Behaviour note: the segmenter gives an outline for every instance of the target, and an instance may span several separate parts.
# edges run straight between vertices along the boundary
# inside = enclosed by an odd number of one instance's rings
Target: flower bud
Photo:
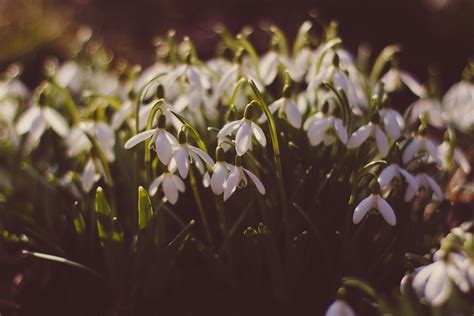
[[[245,109],[244,114],[244,118],[248,120],[251,120],[253,116],[255,104],[258,102],[254,100],[248,104]]]
[[[224,161],[224,151],[222,147],[217,147],[216,150],[216,160],[217,162],[221,162]]]
[[[166,116],[162,114],[161,113],[158,119],[158,128],[162,128],[161,129],[165,128],[166,124]]]
[[[184,130],[180,130],[178,134],[178,138],[179,144],[186,144],[187,142],[187,138],[186,134]]]

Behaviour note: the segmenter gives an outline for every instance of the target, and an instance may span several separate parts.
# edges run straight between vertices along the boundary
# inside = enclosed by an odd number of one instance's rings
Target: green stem
[[[149,137],[145,142],[145,164],[147,171],[146,176],[147,184],[152,176],[151,155],[149,147],[151,139]],[[160,106],[164,103],[164,99],[160,99],[156,101],[155,102],[150,113],[147,121],[146,130],[148,130],[152,129],[154,118],[157,112],[160,110]]]
[[[193,194],[196,202],[201,219],[202,220],[207,239],[212,249],[214,247],[213,241],[212,237],[207,219],[202,203],[197,185],[197,182],[192,168],[190,168],[189,171],[190,178],[190,182],[192,189]]]
[[[258,103],[265,114],[266,115],[271,137],[274,154],[274,159],[276,167],[276,172],[277,182],[279,193],[282,210],[282,220],[285,233],[287,233],[288,227],[288,203],[284,185],[282,166],[281,160],[280,149],[275,121],[274,118],[256,85],[251,79],[249,83],[258,101]]]
[[[65,98],[65,104],[71,116],[72,121],[74,125],[78,125],[80,122],[80,117],[77,110],[77,106],[74,101],[69,91],[65,88],[59,85],[54,79],[50,78],[48,81],[51,85],[53,87],[57,90],[62,93]]]

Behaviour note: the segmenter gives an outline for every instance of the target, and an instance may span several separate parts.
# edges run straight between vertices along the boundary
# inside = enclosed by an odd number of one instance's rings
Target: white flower
[[[28,133],[28,136],[26,144],[26,150],[28,152],[37,145],[42,135],[49,126],[61,137],[66,137],[69,132],[69,127],[66,121],[61,114],[51,107],[45,106],[34,105],[21,114],[16,125],[16,132],[21,135]]]
[[[400,69],[396,66],[393,66],[387,73],[382,76],[381,80],[384,84],[384,90],[389,93],[397,91],[401,88],[402,83],[408,87],[410,91],[419,97],[422,97],[426,95],[426,91],[418,82],[415,78],[406,72]]]
[[[295,102],[288,96],[285,96],[279,99],[278,99],[269,105],[269,109],[272,114],[278,110],[281,117],[285,117],[291,125],[297,129],[301,127],[302,120],[301,115]],[[259,120],[260,123],[266,122],[267,118],[263,113]]]
[[[224,195],[224,201],[230,198],[230,197],[235,191],[239,186],[239,188],[247,186],[248,182],[246,175],[249,176],[252,181],[255,185],[260,194],[265,195],[265,189],[262,183],[255,174],[248,170],[242,167],[241,160],[240,156],[236,156],[235,161],[235,165],[225,184]]]
[[[204,151],[194,146],[188,144],[186,139],[186,135],[184,131],[180,131],[178,137],[179,141],[179,145],[175,148],[170,162],[170,168],[174,169],[175,165],[178,170],[180,175],[183,179],[187,177],[189,169],[190,163],[194,162],[201,173],[204,173],[204,166],[202,160],[212,168],[214,165],[212,158]]]
[[[372,193],[367,197],[360,202],[354,210],[353,219],[354,224],[359,224],[368,212],[374,209],[378,210],[384,219],[389,225],[394,226],[396,225],[396,219],[395,214],[391,206],[378,194]]]
[[[443,200],[444,196],[442,190],[433,178],[426,174],[427,173],[422,172],[422,173],[417,174],[414,178],[417,184],[416,188],[411,185],[407,186],[404,198],[407,202],[413,199],[417,192],[420,188],[424,188],[433,191],[433,198],[438,201]]]
[[[168,170],[158,177],[151,183],[148,191],[151,196],[155,195],[160,185],[162,185],[165,196],[168,201],[172,204],[176,204],[177,200],[178,200],[179,192],[185,192],[185,183],[176,175],[172,173],[176,170]]]
[[[387,138],[385,134],[379,126],[379,125],[372,122],[367,123],[369,124],[364,125],[358,129],[351,135],[347,144],[347,148],[351,149],[358,147],[363,143],[370,137],[375,138],[378,150],[382,157],[386,157],[388,153],[388,142]]]
[[[447,170],[447,168],[450,164],[449,159],[451,159],[459,165],[461,169],[465,174],[469,174],[471,170],[470,164],[468,160],[461,149],[457,148],[451,149],[451,145],[450,145],[449,141],[445,141],[440,145],[438,146],[438,150],[441,161],[441,166],[443,170]],[[451,152],[452,149],[452,153]],[[451,155],[452,154],[452,158]]]
[[[294,58],[284,56],[280,56],[280,61],[288,71],[289,75],[290,75],[291,79],[297,82],[301,82],[304,78],[305,75],[309,69],[310,65],[310,61],[312,50],[307,47],[303,47],[297,54]]]
[[[89,192],[92,188],[95,183],[103,176],[105,177],[105,171],[103,166],[100,160],[95,158],[90,158],[87,162],[82,173],[81,178],[82,187],[85,192]]]
[[[464,80],[452,86],[446,93],[442,102],[444,106],[444,114],[448,120],[452,122],[461,130],[466,132],[474,128],[474,83]]]
[[[307,119],[303,127],[307,131],[307,135],[311,145],[316,146],[320,144],[323,140],[325,145],[329,145],[333,143],[336,139],[335,134],[343,144],[347,144],[348,137],[347,132],[343,124],[342,120],[338,118],[323,112],[317,112],[316,114]]]
[[[224,191],[226,182],[228,177],[233,168],[234,167],[223,160],[224,148],[218,147],[216,154],[216,162],[214,165],[212,172],[212,176],[209,176],[209,172],[206,172],[203,178],[203,182],[205,187],[211,186],[212,191],[217,195],[221,195]]]
[[[438,128],[445,128],[441,103],[437,100],[433,98],[423,98],[416,101],[410,105],[406,112],[409,116],[408,117],[408,123],[413,124],[420,120],[424,117],[431,126]]]
[[[68,147],[68,156],[72,157],[76,156],[85,151],[87,151],[93,146],[84,132],[87,131],[95,138],[106,159],[110,162],[115,161],[114,145],[115,147],[115,135],[114,131],[110,126],[103,122],[84,121],[86,122],[81,122],[80,126],[73,127],[66,139],[66,143]]]
[[[151,145],[157,153],[158,157],[162,163],[166,165],[169,163],[173,153],[173,149],[178,145],[178,141],[176,139],[172,134],[165,130],[166,122],[166,118],[164,115],[160,115],[158,121],[158,127],[153,129],[144,131],[132,137],[126,142],[124,148],[129,149],[151,137],[152,136]]]
[[[349,304],[347,304],[344,300],[338,299],[336,299],[329,307],[326,312],[324,316],[354,316],[356,315],[354,311]]]
[[[244,117],[240,120],[230,122],[224,125],[222,129],[218,132],[217,137],[221,139],[231,134],[235,131],[237,131],[235,142],[236,153],[240,156],[244,155],[249,148],[251,148],[252,140],[252,136],[255,136],[256,140],[264,147],[266,146],[266,139],[262,129],[256,124],[252,120],[253,110],[254,106],[253,101],[249,104],[248,104],[245,110]]]
[[[261,57],[259,64],[260,76],[263,82],[266,86],[270,85],[275,79],[278,73],[278,67],[280,63],[279,60],[279,55],[273,50],[271,50]]]
[[[399,112],[393,109],[387,107],[379,110],[379,113],[385,129],[389,137],[393,140],[397,140],[401,135],[405,127],[405,122],[403,118]]]
[[[308,83],[307,93],[310,97],[314,93],[315,89],[319,87],[322,82],[327,81],[331,81],[335,87],[343,89],[348,99],[354,114],[361,115],[362,113],[360,106],[362,105],[359,99],[353,82],[348,77],[349,74],[342,71],[339,65],[339,54],[333,54],[333,62],[331,66],[321,69],[319,73]]]
[[[465,278],[460,269],[460,261],[461,259],[459,254],[450,253],[442,258],[436,259],[436,253],[435,256],[435,262],[419,268],[413,280],[412,286],[419,297],[427,301],[430,305],[437,306],[443,305],[450,298],[453,288],[453,283],[458,285],[462,291],[466,291],[470,288]]]
[[[424,156],[428,156],[426,160],[428,162],[433,161],[440,165],[441,163],[436,145],[422,133],[416,136],[406,147],[403,153],[402,159],[404,164],[409,163],[417,154],[421,154]]]
[[[384,189],[389,186],[389,185],[395,177],[400,177],[401,174],[405,179],[408,184],[417,190],[418,186],[418,184],[414,177],[404,169],[399,166],[400,165],[395,164],[391,164],[385,168],[384,169],[380,174],[377,180],[381,188]]]

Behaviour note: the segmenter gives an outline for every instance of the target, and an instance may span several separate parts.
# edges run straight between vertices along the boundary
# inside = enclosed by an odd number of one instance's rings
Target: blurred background
[[[0,67],[2,71],[10,62],[19,61],[25,66],[24,80],[31,85],[36,83],[41,77],[40,69],[46,57],[54,55],[62,59],[67,57],[68,45],[80,25],[89,25],[94,32],[117,57],[125,58],[131,62],[146,65],[153,61],[154,53],[152,42],[155,35],[163,35],[171,28],[176,30],[178,37],[189,35],[195,43],[201,58],[208,58],[213,54],[218,37],[213,31],[214,24],[221,22],[236,34],[246,24],[254,27],[253,41],[260,51],[268,48],[269,38],[259,27],[262,23],[271,22],[278,24],[291,39],[301,23],[312,15],[323,21],[339,20],[341,34],[348,49],[355,53],[359,44],[369,44],[375,54],[388,44],[399,43],[403,47],[402,67],[411,71],[421,80],[425,80],[429,64],[437,68],[442,77],[442,86],[446,89],[448,85],[460,79],[461,73],[469,58],[474,56],[474,0],[468,0],[297,0],[284,1],[266,0],[229,0],[225,1],[211,0],[55,0],[0,0]]]

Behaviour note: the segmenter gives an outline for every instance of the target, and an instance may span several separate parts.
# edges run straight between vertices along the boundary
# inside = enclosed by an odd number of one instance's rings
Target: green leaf
[[[153,211],[151,201],[149,196],[146,190],[141,186],[138,189],[138,226],[140,230],[144,229],[147,225],[153,215]]]
[[[103,191],[102,187],[98,187],[96,191],[96,198],[95,203],[97,219],[97,226],[99,237],[102,239],[107,239],[113,232],[113,216],[112,211]]]
[[[83,234],[86,228],[85,225],[85,222],[81,212],[80,211],[78,207],[78,203],[77,200],[74,204],[73,209],[73,223],[75,230],[78,234]]]
[[[66,259],[62,257],[52,255],[24,250],[22,252],[23,254],[31,257],[40,259],[59,263],[73,267],[89,273],[99,278],[103,279],[103,278],[99,273],[92,269],[88,267],[73,261]]]

